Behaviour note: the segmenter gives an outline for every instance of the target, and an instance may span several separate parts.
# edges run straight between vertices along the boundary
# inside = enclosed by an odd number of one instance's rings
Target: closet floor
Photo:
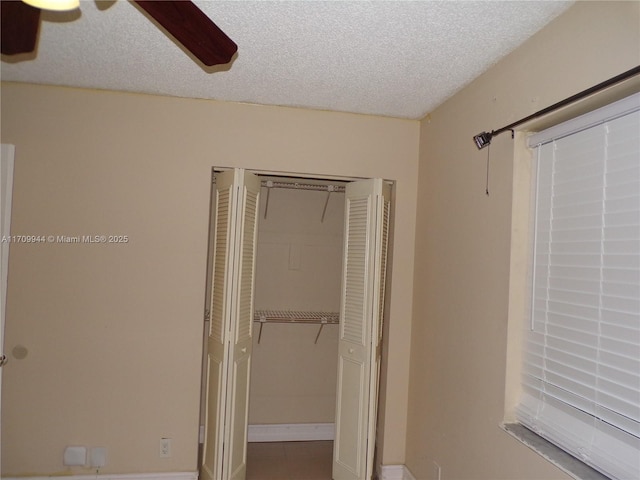
[[[304,441],[302,442],[281,442],[249,443],[247,453],[247,473],[246,480],[331,480],[333,441]]]

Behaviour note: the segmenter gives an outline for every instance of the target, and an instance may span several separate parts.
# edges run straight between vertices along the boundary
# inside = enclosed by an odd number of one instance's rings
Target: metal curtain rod
[[[592,94],[628,79],[636,75],[640,74],[640,65],[625,72],[578,93],[552,105],[517,121],[499,129],[488,132],[483,132],[473,137],[473,139],[478,149],[482,149],[490,144],[493,137],[506,131],[513,131],[514,127],[573,103]]]

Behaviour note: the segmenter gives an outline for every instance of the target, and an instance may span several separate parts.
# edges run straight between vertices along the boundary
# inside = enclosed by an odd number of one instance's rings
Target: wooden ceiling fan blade
[[[0,4],[0,17],[1,21],[0,28],[0,50],[2,54],[11,55],[33,52],[36,47],[37,37],[40,21],[40,9],[31,6],[26,4],[21,1],[12,1],[3,0]]]
[[[179,42],[204,64],[208,66],[229,63],[237,50],[237,45],[191,1],[163,1],[135,0],[135,2],[153,18]]]

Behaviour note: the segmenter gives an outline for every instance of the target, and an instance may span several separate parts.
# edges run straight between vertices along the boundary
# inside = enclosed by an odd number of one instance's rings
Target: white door
[[[2,143],[0,154],[0,399],[1,397],[2,373],[2,366],[6,361],[7,358],[4,352],[4,334],[8,269],[9,248],[10,244],[6,237],[10,235],[11,202],[12,198],[13,172],[15,146]]]
[[[8,259],[10,242],[7,238],[10,234],[11,205],[12,199],[13,171],[15,146],[7,144],[1,144],[0,157],[0,267],[0,355],[4,354],[3,347],[3,343],[6,303],[6,296],[8,273]]]
[[[240,480],[245,478],[246,470],[247,425],[252,339],[252,321],[257,217],[260,188],[258,177],[241,169],[236,169],[217,174],[212,213],[212,244],[213,266],[210,300],[210,323],[207,354],[207,393],[205,423],[205,440],[201,470],[203,477],[208,480]]]
[[[375,438],[382,324],[390,200],[390,187],[379,178],[350,183],[346,188],[344,255],[339,340],[336,415],[336,429],[334,445],[333,480],[370,480],[373,473],[373,458]]]

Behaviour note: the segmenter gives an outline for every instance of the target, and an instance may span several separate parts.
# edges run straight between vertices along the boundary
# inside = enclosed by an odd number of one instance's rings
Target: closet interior
[[[276,177],[261,177],[261,200],[259,216],[255,278],[253,354],[251,373],[249,410],[249,442],[271,442],[281,440],[327,440],[314,437],[314,429],[324,426],[332,427],[335,420],[336,382],[344,220],[344,183],[339,181]],[[255,434],[265,426],[272,434]],[[285,432],[294,432],[292,437]]]

